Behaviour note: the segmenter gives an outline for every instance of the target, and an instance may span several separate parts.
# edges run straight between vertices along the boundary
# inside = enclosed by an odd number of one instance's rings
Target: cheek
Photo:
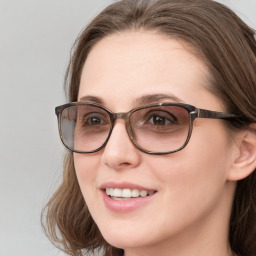
[[[74,153],[74,164],[77,177],[80,188],[85,199],[86,200],[91,197],[95,191],[95,182],[98,174],[99,166],[99,162],[100,164],[99,158],[93,155],[87,155]]]
[[[230,154],[232,146],[228,136],[228,131],[224,126],[223,121],[210,119],[201,119],[202,126],[199,121],[199,125],[194,125],[194,130],[191,137],[189,143],[185,149],[183,153],[187,155],[183,157],[186,165],[191,165],[191,171],[197,173],[199,177],[208,175],[215,176],[220,176],[224,178],[228,169],[230,161]]]
[[[216,131],[212,133],[203,131],[208,129],[206,128],[200,132],[201,129],[194,131],[188,144],[184,149],[173,154],[160,156],[156,156],[154,161],[149,159],[145,162],[151,163],[154,167],[151,168],[157,171],[160,180],[165,181],[167,177],[169,181],[173,178],[195,181],[204,177],[215,176],[225,178],[226,172],[228,169],[230,161],[230,143],[229,143],[225,132],[221,131]]]
[[[219,133],[215,136],[209,136],[209,133],[204,134],[200,133],[200,140],[198,134],[196,131],[192,136],[188,145],[182,150],[176,153],[169,155],[156,157],[154,161],[149,161],[151,164],[150,168],[153,170],[157,180],[161,181],[163,191],[165,191],[164,198],[165,204],[168,209],[166,212],[174,212],[172,208],[175,205],[177,215],[183,215],[185,220],[187,217],[187,209],[190,209],[191,219],[193,214],[195,218],[213,209],[220,201],[225,189],[226,179],[227,173],[229,169],[229,153],[230,147],[225,133]],[[167,202],[172,202],[171,204]]]

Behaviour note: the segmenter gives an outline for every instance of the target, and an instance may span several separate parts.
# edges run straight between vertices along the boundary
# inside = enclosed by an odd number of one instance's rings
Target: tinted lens
[[[108,137],[111,125],[110,119],[108,113],[104,110],[100,108],[94,106],[86,105],[81,105],[77,106],[71,106],[66,108],[62,111],[61,118],[61,125],[62,139],[65,145],[69,148],[73,150],[85,152],[90,152],[96,150],[102,146]]]
[[[132,113],[130,117],[131,128],[136,142],[139,146],[145,150],[149,151],[162,153],[166,152],[175,151],[181,148],[185,143],[187,139],[189,132],[189,114],[187,110],[181,107],[177,106],[159,106],[157,107],[152,107],[138,110]]]

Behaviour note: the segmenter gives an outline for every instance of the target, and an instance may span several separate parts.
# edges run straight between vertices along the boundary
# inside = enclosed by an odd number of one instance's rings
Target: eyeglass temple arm
[[[60,111],[59,107],[57,107],[56,106],[55,111],[56,116],[58,116],[58,115]]]
[[[237,115],[223,112],[212,111],[203,109],[197,109],[197,117],[202,118],[220,119],[234,118],[238,117]]]

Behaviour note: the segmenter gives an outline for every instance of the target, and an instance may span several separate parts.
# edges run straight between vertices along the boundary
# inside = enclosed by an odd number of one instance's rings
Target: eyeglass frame
[[[144,153],[155,155],[164,155],[174,153],[179,151],[185,148],[190,140],[193,128],[193,123],[196,118],[223,119],[224,120],[238,118],[239,116],[235,114],[225,112],[221,112],[209,110],[198,108],[192,105],[183,103],[169,102],[164,102],[146,105],[134,108],[127,112],[119,112],[115,113],[104,107],[100,105],[90,103],[82,102],[72,102],[55,107],[55,113],[57,117],[59,134],[62,142],[65,147],[72,152],[86,154],[94,153],[99,151],[105,147],[112,133],[116,119],[124,119],[125,123],[126,130],[129,137],[134,146]],[[130,118],[131,114],[142,109],[154,107],[159,107],[162,106],[173,106],[180,107],[184,109],[188,112],[189,118],[189,128],[188,132],[187,137],[183,145],[179,148],[175,150],[164,152],[155,152],[144,149],[138,145],[132,133],[130,122]],[[92,151],[82,151],[76,150],[70,147],[66,144],[62,134],[61,125],[61,115],[64,109],[74,106],[90,106],[102,109],[107,113],[110,119],[111,124],[109,130],[108,136],[102,146]]]

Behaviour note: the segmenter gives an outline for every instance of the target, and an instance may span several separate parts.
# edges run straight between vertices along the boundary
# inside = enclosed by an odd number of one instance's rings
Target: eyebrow
[[[172,94],[146,94],[148,95],[143,95],[143,96],[136,99],[135,102],[136,105],[143,105],[155,103],[158,103],[164,100],[168,100],[172,102],[177,102],[181,103],[185,102],[183,101],[179,98],[176,96]]]
[[[79,99],[79,102],[83,102],[92,103],[100,105],[104,105],[104,100],[101,98],[96,96],[88,95],[86,96],[84,96]]]
[[[173,94],[146,94],[148,95],[144,95],[134,100],[134,104],[137,106],[141,106],[154,103],[158,103],[164,100],[168,100],[172,102],[176,102],[183,103],[185,102]],[[105,106],[105,104],[103,98],[96,96],[91,95],[87,95],[82,97],[79,99],[79,102],[85,102]]]

